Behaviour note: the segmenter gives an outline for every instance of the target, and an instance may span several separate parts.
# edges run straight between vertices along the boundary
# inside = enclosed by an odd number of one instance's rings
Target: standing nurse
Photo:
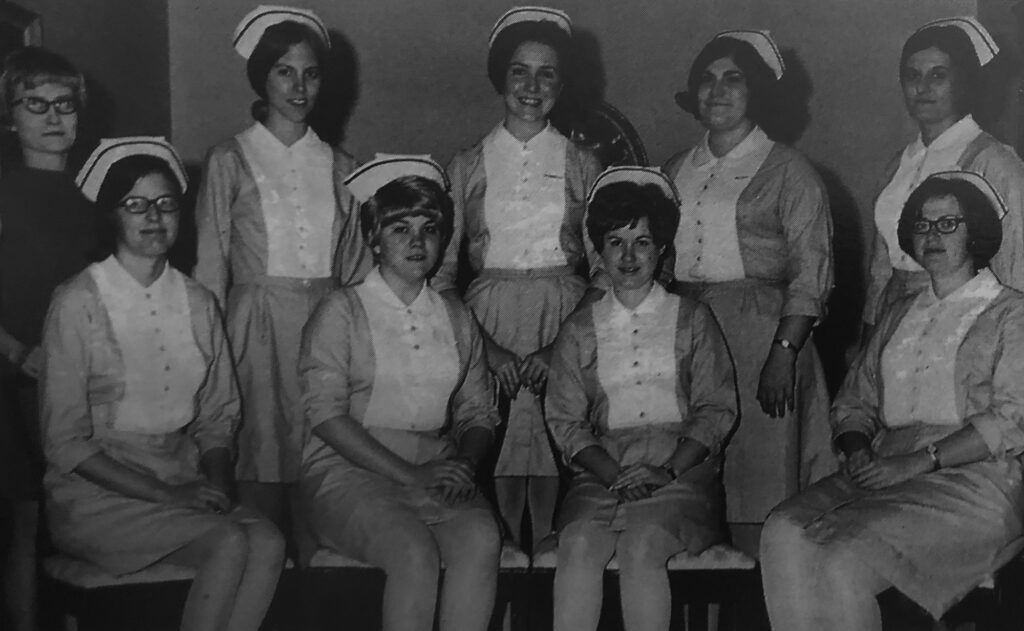
[[[198,251],[195,277],[214,292],[225,311],[242,394],[243,418],[238,440],[237,480],[241,502],[266,514],[280,525],[286,521],[288,494],[300,475],[302,431],[297,364],[302,328],[320,298],[339,284],[350,283],[368,271],[371,261],[359,234],[352,199],[342,182],[354,165],[353,159],[329,147],[310,127],[307,121],[317,102],[329,40],[323,21],[309,11],[284,7],[259,7],[244,18],[235,31],[234,49],[247,60],[247,75],[260,100],[253,105],[254,125],[210,150],[197,206]]]
[[[677,254],[674,271],[679,293],[708,303],[720,323],[735,364],[741,409],[739,425],[726,450],[724,477],[728,518],[736,546],[755,554],[761,524],[773,506],[834,468],[829,442],[828,397],[820,361],[810,339],[811,327],[823,314],[832,279],[831,225],[826,194],[820,179],[805,158],[787,146],[772,141],[761,126],[771,114],[771,98],[785,67],[773,40],[765,31],[730,31],[717,35],[699,54],[689,73],[686,92],[676,100],[708,129],[698,146],[671,159],[665,169],[681,194],[681,220],[674,244]]]

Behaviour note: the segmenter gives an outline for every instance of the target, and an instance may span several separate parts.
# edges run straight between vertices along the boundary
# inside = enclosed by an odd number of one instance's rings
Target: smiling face
[[[546,124],[547,118],[562,91],[562,79],[558,55],[555,49],[548,45],[537,42],[527,41],[520,44],[510,59],[506,72],[503,92],[507,123],[519,122],[533,124]]]
[[[122,205],[115,209],[117,228],[117,252],[119,256],[126,254],[141,258],[155,258],[164,257],[175,242],[178,233],[180,212],[168,213],[160,213],[152,203],[143,214],[131,214]],[[151,200],[166,196],[181,196],[178,186],[162,173],[150,173],[139,178],[131,189],[121,200],[122,202],[129,197],[139,197]]]
[[[611,279],[615,292],[625,292],[647,288],[652,283],[659,259],[665,247],[656,245],[646,217],[641,217],[633,227],[626,226],[607,232],[604,237],[601,257],[606,271]]]
[[[957,121],[960,117],[957,106],[957,94],[956,90],[957,72],[949,55],[935,47],[930,47],[910,55],[901,71],[901,83],[905,104],[908,112],[919,125],[948,127]]]
[[[960,223],[954,232],[947,234],[941,234],[933,227],[925,234],[913,234],[914,258],[933,278],[968,269],[973,272],[975,264],[967,246],[968,230],[966,223]],[[921,218],[933,221],[943,217],[963,217],[963,210],[956,198],[950,195],[927,199],[922,206]]]
[[[269,107],[267,124],[274,127],[276,123],[286,121],[292,124],[304,124],[315,106],[321,85],[321,72],[315,52],[307,42],[300,42],[291,46],[286,54],[281,57],[271,68],[266,80],[266,99]]]
[[[742,71],[730,57],[722,57],[710,63],[701,76],[697,92],[697,104],[701,122],[709,131],[718,132],[730,131],[750,124],[747,115],[749,92],[746,77]]]
[[[65,159],[76,139],[78,119],[78,113],[64,114],[58,113],[52,104],[42,115],[30,112],[22,102],[12,108],[11,115],[12,121],[27,165],[33,166],[50,158]],[[57,83],[44,83],[30,89],[21,84],[15,88],[13,103],[28,98],[42,99],[49,102],[62,99],[75,99],[74,91],[71,87]]]
[[[414,215],[399,218],[381,227],[378,243],[374,250],[377,255],[382,275],[395,277],[408,284],[422,283],[437,262],[441,241],[441,228],[433,217]]]

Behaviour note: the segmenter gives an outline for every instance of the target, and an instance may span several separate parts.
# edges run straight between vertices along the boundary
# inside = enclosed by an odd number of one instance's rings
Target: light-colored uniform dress
[[[455,455],[463,433],[478,426],[493,431],[498,415],[492,403],[491,384],[479,330],[468,309],[456,300],[443,297],[427,285],[410,305],[404,305],[374,268],[362,284],[331,293],[316,310],[304,336],[300,364],[307,435],[300,488],[307,515],[320,543],[354,558],[365,559],[364,552],[391,514],[412,512],[428,525],[446,522],[463,511],[481,511],[490,516],[490,508],[482,497],[452,508],[424,489],[407,487],[351,462],[312,433],[312,429],[327,420],[342,418],[360,423],[377,441],[413,465]]]
[[[1002,222],[1002,243],[990,266],[1002,283],[1015,289],[1024,290],[1024,164],[1013,149],[982,130],[969,114],[957,122],[925,147],[920,135],[888,164],[885,174],[885,184],[875,201],[874,216],[876,229],[863,320],[873,325],[885,309],[901,298],[918,292],[930,283],[929,276],[918,263],[899,247],[897,232],[898,221],[904,205],[913,190],[931,174],[946,170],[965,170],[982,174],[1001,195],[1008,211]]]
[[[526,143],[518,141],[500,124],[476,146],[455,156],[448,168],[455,208],[454,234],[433,285],[439,292],[454,286],[461,244],[465,238],[469,266],[476,275],[463,297],[482,326],[497,343],[522,357],[552,343],[561,324],[583,296],[595,257],[585,233],[584,220],[587,194],[602,168],[594,155],[565,138],[551,125]],[[513,399],[495,476],[554,476],[558,474],[545,427],[541,401],[524,388]]]
[[[811,482],[835,470],[835,460],[829,445],[827,417],[829,402],[822,366],[810,337],[796,360],[795,410],[782,419],[773,419],[763,412],[755,394],[780,318],[787,316],[823,317],[833,280],[832,229],[826,192],[812,166],[793,149],[772,141],[757,127],[726,155],[716,159],[707,145],[707,137],[696,147],[671,159],[664,169],[677,186],[681,197],[681,222],[674,241],[674,274],[681,293],[709,304],[722,328],[736,369],[741,410],[739,425],[726,448],[724,476],[728,522],[762,522],[772,507]]]
[[[133,499],[85,479],[74,470],[83,462],[99,452],[130,468],[168,484],[179,485],[200,480],[200,455],[214,448],[230,448],[239,413],[239,402],[229,350],[213,295],[169,265],[150,287],[143,287],[112,257],[92,265],[57,290],[47,318],[44,336],[45,368],[41,382],[42,414],[47,470],[44,480],[48,523],[54,542],[61,551],[91,562],[116,575],[143,569],[193,541],[228,517],[205,511]]]
[[[940,301],[930,289],[896,303],[879,322],[878,329],[848,375],[831,412],[835,436],[853,430],[871,437],[874,450],[881,457],[915,452],[967,425],[973,425],[991,452],[990,458],[970,464],[942,469],[878,491],[861,489],[842,474],[829,477],[778,507],[776,511],[805,526],[807,536],[819,543],[844,547],[894,586],[937,617],[1020,551],[1024,544],[1021,519],[1024,514],[1020,454],[1024,449],[1024,316],[1024,296],[999,284],[991,272],[984,270],[962,287]]]
[[[681,548],[697,554],[721,538],[721,446],[737,418],[738,406],[734,373],[723,336],[708,306],[670,293],[655,283],[645,300],[634,309],[627,309],[610,290],[597,302],[573,314],[564,324],[555,345],[546,400],[547,419],[555,442],[574,475],[557,520],[559,530],[576,521],[593,520],[619,532],[633,525],[655,523],[676,538]],[[601,446],[624,468],[639,463],[660,466],[669,460],[682,439],[693,439],[710,449],[709,457],[642,501],[623,503],[592,474],[572,461],[579,452],[591,446]]]
[[[246,481],[295,483],[301,468],[302,424],[297,367],[301,331],[317,302],[333,288],[359,280],[372,266],[372,256],[362,241],[355,202],[342,182],[354,167],[354,160],[325,144],[310,127],[304,137],[288,148],[259,122],[210,151],[196,209],[198,239],[195,278],[214,292],[226,312],[227,327],[242,393],[243,419],[238,438],[237,479]]]

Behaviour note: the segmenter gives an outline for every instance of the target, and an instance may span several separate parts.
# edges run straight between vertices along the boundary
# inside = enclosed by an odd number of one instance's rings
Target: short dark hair
[[[425,216],[435,220],[441,231],[441,252],[445,250],[453,232],[453,203],[449,195],[442,186],[435,181],[426,177],[409,175],[397,178],[381,187],[378,191],[360,206],[360,225],[366,244],[372,248],[378,244],[381,232],[385,226],[407,217],[416,216]]]
[[[131,155],[115,162],[108,171],[98,191],[95,204],[98,227],[98,256],[102,259],[117,251],[117,216],[115,211],[120,202],[141,178],[153,174],[163,174],[173,186],[178,194],[182,194],[179,181],[167,162],[154,156],[146,155]]]
[[[966,221],[967,237],[967,249],[974,262],[975,270],[987,267],[992,257],[998,252],[1002,239],[1002,228],[997,209],[993,208],[987,196],[972,184],[964,180],[930,177],[917,187],[910,195],[902,210],[897,229],[898,242],[901,249],[916,260],[913,245],[912,223],[921,217],[924,204],[929,200],[945,197],[953,197],[959,204]]]
[[[752,46],[747,42],[730,37],[716,37],[700,51],[690,68],[687,79],[686,91],[676,94],[676,102],[683,110],[692,114],[697,120],[701,120],[697,99],[697,95],[703,74],[714,61],[724,58],[730,58],[744,74],[748,91],[748,99],[746,117],[753,122],[763,128],[769,125],[776,115],[776,109],[778,82],[774,72]]]
[[[662,189],[653,184],[639,184],[627,181],[613,183],[598,189],[589,205],[586,226],[590,238],[598,254],[603,251],[605,237],[609,232],[625,227],[634,227],[641,219],[646,218],[655,244],[661,247],[673,242],[680,218],[680,212],[677,204],[666,196]]]
[[[949,56],[956,74],[955,89],[955,105],[958,113],[961,117],[975,112],[982,99],[981,91],[982,83],[981,67],[974,47],[968,35],[960,28],[948,25],[925,28],[914,33],[904,44],[900,60],[900,77],[901,83],[904,69],[910,57],[916,53],[934,47]]]
[[[266,116],[266,82],[272,67],[295,45],[305,42],[312,48],[319,65],[323,67],[328,56],[327,48],[318,35],[309,27],[296,21],[288,20],[270,26],[264,32],[248,59],[246,67],[247,75],[251,87],[260,98],[252,107],[253,118],[262,121]]]
[[[17,88],[30,89],[49,83],[55,83],[69,87],[80,106],[84,107],[86,103],[86,86],[84,76],[71,62],[61,55],[39,47],[29,46],[11,51],[4,59],[2,75],[0,73],[0,120],[9,123],[12,106]]]
[[[558,56],[560,74],[562,78],[563,88],[571,81],[573,75],[572,38],[568,33],[551,21],[525,21],[508,26],[499,33],[490,48],[487,61],[487,72],[491,83],[499,95],[504,93],[506,76],[511,58],[520,45],[526,42],[535,42],[550,46]]]

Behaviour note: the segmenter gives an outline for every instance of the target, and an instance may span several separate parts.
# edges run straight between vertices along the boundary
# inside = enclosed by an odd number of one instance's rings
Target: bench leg
[[[79,624],[78,619],[74,614],[64,613],[62,619],[62,631],[79,631]]]

